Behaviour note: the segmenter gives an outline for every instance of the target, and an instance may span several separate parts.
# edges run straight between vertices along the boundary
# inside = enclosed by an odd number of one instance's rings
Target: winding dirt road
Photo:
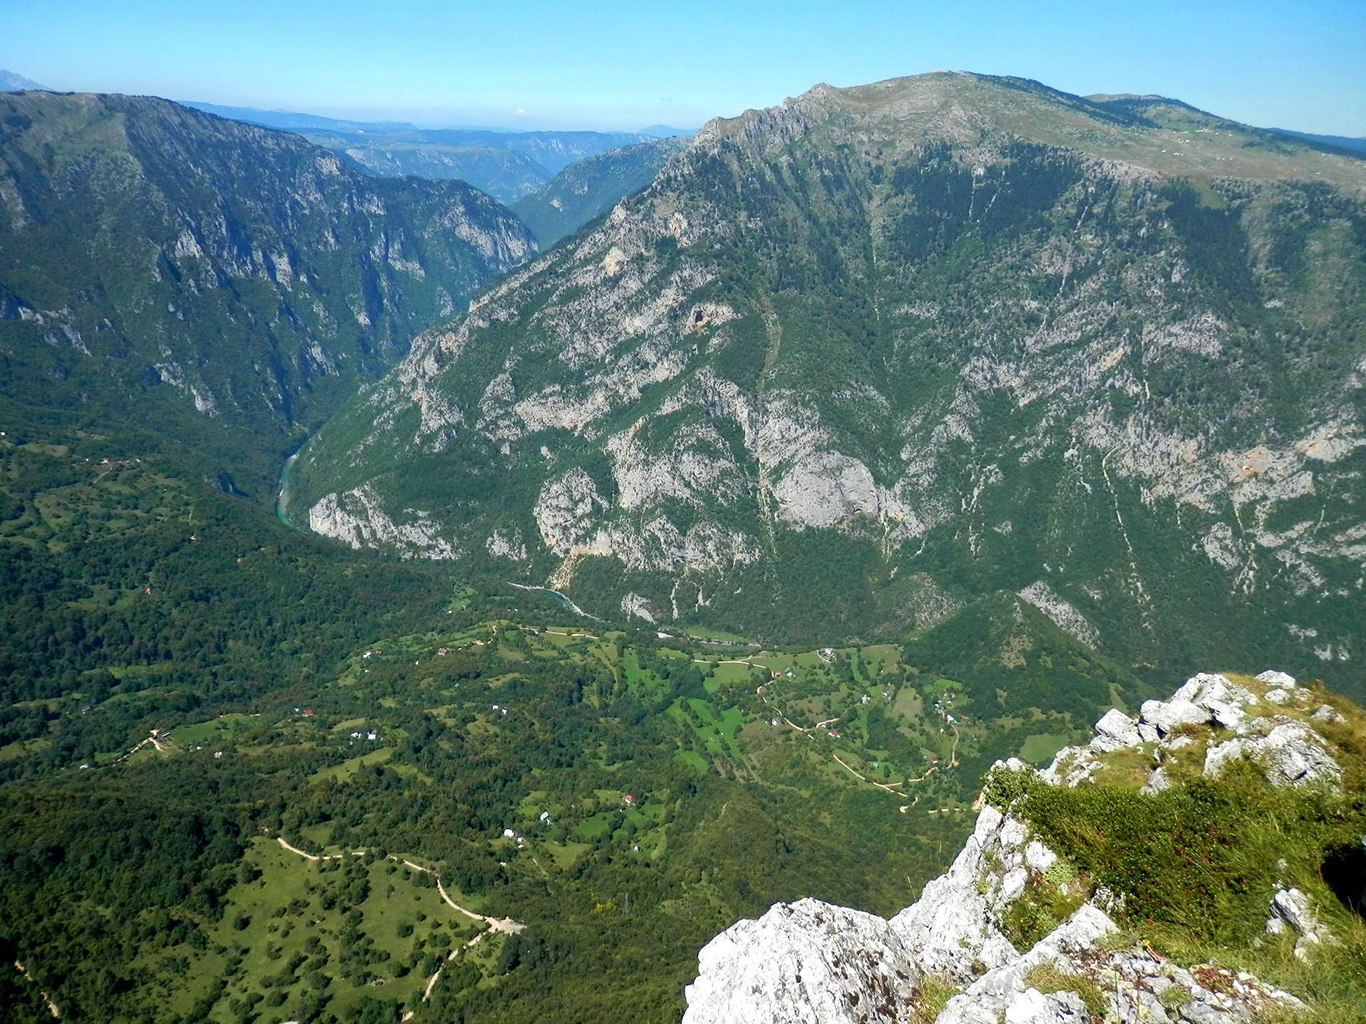
[[[57,1020],[61,1019],[58,1007],[46,991],[39,989],[39,993],[52,1017]],[[20,960],[15,960],[13,963],[16,970],[34,985],[38,984],[26,966]]]
[[[455,902],[444,888],[440,878],[436,871],[395,855],[388,855],[388,859],[402,864],[412,870],[433,876],[440,896],[448,906],[473,920],[486,924],[493,931],[512,934],[523,930],[526,926],[509,918],[496,918],[483,915],[468,909]],[[285,850],[313,862],[344,859],[347,854],[319,855],[311,854],[291,844],[282,836],[277,836],[276,841]],[[373,851],[363,849],[351,851],[350,856],[357,857],[366,855]]]

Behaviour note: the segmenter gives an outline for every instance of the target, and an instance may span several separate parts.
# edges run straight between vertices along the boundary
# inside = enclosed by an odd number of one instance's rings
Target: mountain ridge
[[[1150,126],[1025,82],[937,74],[842,91],[819,86],[779,107],[710,122],[644,192],[617,205],[605,221],[486,291],[461,321],[425,334],[385,384],[353,402],[308,445],[298,467],[314,530],[414,556],[424,544],[401,541],[405,517],[469,561],[556,586],[599,615],[627,608],[766,634],[747,593],[765,591],[808,638],[836,623],[851,636],[926,620],[985,592],[1045,584],[1081,617],[1098,621],[1103,650],[1133,664],[1174,656],[1180,665],[1233,650],[1237,628],[1223,596],[1238,576],[1242,614],[1270,617],[1264,654],[1301,669],[1345,667],[1364,640],[1351,618],[1361,512],[1349,489],[1331,484],[1361,460],[1361,203],[1366,163],[1199,122],[1180,136],[1214,170],[1195,180],[1160,172],[1174,129]],[[1180,572],[1187,598],[1207,594],[1217,630],[1163,596]],[[1091,141],[1092,153],[1023,140],[998,124]],[[1336,284],[1302,254],[1313,236],[1335,252]],[[1311,542],[1324,493],[1335,524]],[[1262,172],[1260,180],[1224,176],[1223,163]],[[496,492],[483,482],[488,462],[501,468]],[[1308,357],[1328,345],[1332,365]]]
[[[5,69],[0,69],[0,92],[35,90],[36,91],[50,91],[44,86],[18,73]]]
[[[687,144],[685,139],[667,137],[596,154],[570,164],[538,191],[513,202],[512,209],[532,231],[542,249],[546,249],[608,211],[622,199],[648,186],[670,156]]]
[[[261,459],[287,445],[301,423],[325,416],[353,381],[380,373],[405,350],[411,335],[445,314],[500,270],[533,254],[536,246],[516,217],[491,198],[463,184],[372,178],[347,169],[334,155],[294,135],[231,121],[162,100],[111,95],[26,92],[0,95],[0,239],[0,334],[9,366],[4,399],[22,406],[84,404],[124,421],[128,404],[147,406],[202,439],[222,430],[256,432]]]

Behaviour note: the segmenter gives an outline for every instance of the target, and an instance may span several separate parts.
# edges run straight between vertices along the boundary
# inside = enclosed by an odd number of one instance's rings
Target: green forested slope
[[[222,713],[220,705],[141,705],[129,671],[108,691],[91,694],[92,676],[47,703],[49,747],[0,746],[10,779],[0,793],[0,934],[73,1020],[395,1020],[409,1008],[423,1021],[676,1020],[699,946],[734,920],[806,894],[889,914],[903,907],[961,843],[982,767],[1008,754],[1044,761],[1059,744],[1086,736],[1089,722],[1115,697],[1136,704],[1145,692],[1126,677],[1091,694],[1060,689],[1004,705],[989,695],[1017,677],[981,664],[952,679],[911,645],[772,652],[556,620],[536,598],[506,587],[483,598],[467,590],[423,632],[320,637],[330,655]],[[449,910],[427,877],[402,863],[437,868],[445,891],[462,906],[526,925],[516,937],[492,933],[444,967],[428,1001],[424,983],[480,926]],[[74,720],[102,720],[112,728],[84,731],[83,770],[64,743]],[[315,855],[345,853],[336,861],[308,862],[278,841]]]
[[[220,467],[230,473],[231,452],[245,447],[269,455],[239,486],[255,490],[272,471],[276,456],[335,407],[359,382],[380,373],[405,352],[412,335],[462,307],[465,298],[498,273],[534,252],[534,243],[510,211],[462,183],[371,179],[293,135],[228,121],[155,98],[33,93],[6,94],[0,103],[0,399],[53,417],[152,424],[202,449],[230,434]],[[0,414],[12,423],[25,413]]]

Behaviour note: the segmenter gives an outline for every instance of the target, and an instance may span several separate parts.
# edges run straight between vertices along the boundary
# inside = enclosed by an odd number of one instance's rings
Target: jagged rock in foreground
[[[870,914],[806,899],[790,904],[777,904],[759,920],[743,920],[712,941],[700,954],[700,977],[689,990],[689,1001],[709,1007],[709,1016],[688,1019],[724,1021],[744,1020],[756,1005],[771,1007],[772,1019],[811,1020],[845,1020],[866,1024],[885,1020],[914,995],[914,980],[919,974],[909,950],[889,922]],[[754,950],[769,950],[771,955],[757,960],[751,955]]]
[[[1093,1020],[1171,1024],[1233,1024],[1304,1008],[1299,998],[1252,977],[1207,963],[1181,965],[1125,935],[1121,925],[1124,897],[1088,883],[1035,835],[1012,801],[1004,811],[989,803],[982,807],[973,833],[947,872],[926,885],[920,900],[889,920],[809,899],[776,905],[757,921],[740,921],[702,949],[697,980],[688,987],[684,1024],[750,1024],[790,1022],[877,1024],[910,1020],[950,1024],[1079,1024]],[[1137,802],[1174,784],[1167,771],[1183,779],[1208,777],[1243,759],[1272,786],[1334,793],[1343,779],[1331,742],[1295,714],[1309,716],[1319,700],[1283,673],[1266,673],[1241,685],[1222,675],[1195,675],[1166,702],[1148,702],[1136,720],[1114,710],[1102,717],[1091,745],[1063,749],[1048,770],[1035,774],[1041,784],[1062,787],[1088,785],[1107,772],[1135,771],[1116,760],[1140,749],[1158,763],[1151,779],[1131,796]],[[1266,933],[1295,935],[1294,956],[1305,959],[1335,940],[1301,890],[1283,887],[1268,899]],[[1029,948],[1017,949],[1010,939],[1009,913],[1028,887],[1046,881],[1076,909]],[[1014,758],[993,768],[1011,773],[1033,771]],[[1215,773],[1204,767],[1204,746],[1219,763]]]

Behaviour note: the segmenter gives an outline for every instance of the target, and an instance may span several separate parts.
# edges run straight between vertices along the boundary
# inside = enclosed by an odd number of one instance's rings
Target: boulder
[[[1110,709],[1095,725],[1096,735],[1089,745],[1092,749],[1102,753],[1140,745],[1143,741],[1138,729],[1133,720],[1118,709]]]
[[[1240,707],[1234,704],[1219,702],[1210,702],[1207,706],[1215,724],[1231,731],[1240,731],[1247,720],[1247,716]]]
[[[1025,863],[1028,868],[1037,872],[1044,872],[1057,861],[1057,856],[1039,841],[1035,840],[1029,842],[1025,849],[1024,856]]]
[[[1268,670],[1260,673],[1255,677],[1257,680],[1278,687],[1286,687],[1293,688],[1297,685],[1295,677],[1283,672],[1274,670]]]
[[[1333,939],[1316,917],[1305,894],[1296,888],[1280,889],[1272,898],[1270,915],[1266,924],[1266,932],[1273,934],[1284,932],[1288,926],[1298,936],[1294,950],[1296,957],[1307,958],[1311,947]]]
[[[1301,787],[1318,786],[1338,787],[1342,776],[1341,768],[1326,750],[1321,737],[1302,722],[1283,721],[1262,738],[1246,737],[1228,740],[1207,750],[1204,773],[1208,778],[1218,776],[1229,763],[1245,756],[1254,760],[1272,785]]]
[[[1208,709],[1218,705],[1232,705],[1244,709],[1257,701],[1255,695],[1244,687],[1238,686],[1220,674],[1198,674],[1190,679],[1173,694],[1172,701],[1186,701]]]
[[[1221,774],[1227,765],[1243,758],[1248,752],[1249,740],[1239,738],[1229,740],[1211,747],[1207,750],[1203,773],[1207,777],[1216,777]]]
[[[1156,727],[1162,735],[1166,735],[1179,726],[1189,724],[1206,724],[1212,719],[1209,710],[1184,699],[1175,698],[1167,702],[1151,700],[1144,703],[1141,708],[1141,721]]]
[[[1342,715],[1329,705],[1323,704],[1312,713],[1311,718],[1316,721],[1328,723],[1338,723],[1344,720]]]
[[[1164,768],[1159,766],[1151,773],[1147,783],[1140,789],[1140,793],[1150,795],[1162,792],[1169,788],[1172,783]]]
[[[1342,770],[1324,747],[1322,738],[1310,728],[1297,721],[1277,725],[1263,740],[1253,741],[1255,748],[1253,756],[1263,767],[1269,781],[1276,785],[1308,786],[1325,785],[1336,787],[1342,779]]]

